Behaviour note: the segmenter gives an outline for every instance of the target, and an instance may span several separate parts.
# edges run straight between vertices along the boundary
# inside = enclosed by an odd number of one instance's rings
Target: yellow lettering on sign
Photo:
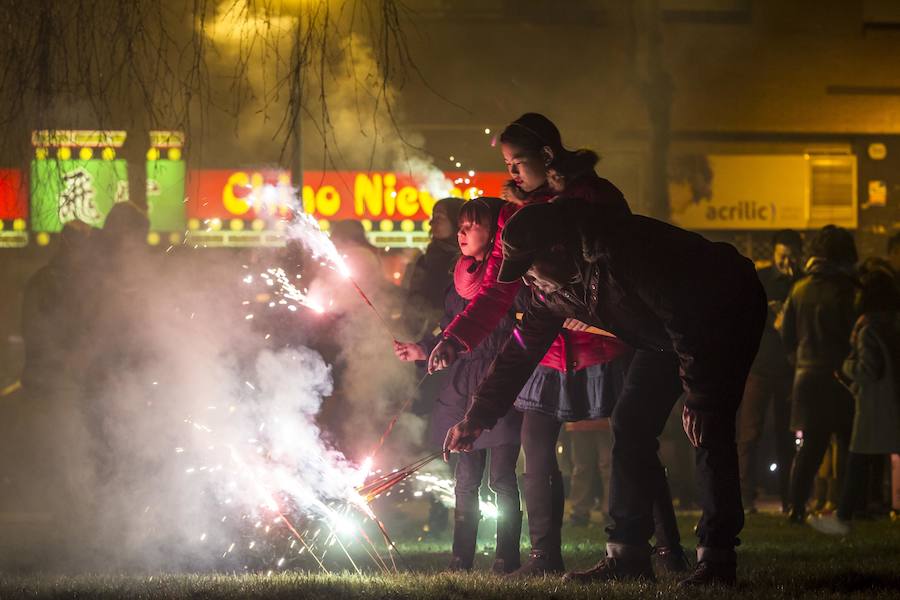
[[[377,216],[381,215],[383,203],[383,194],[382,179],[379,174],[372,174],[371,180],[367,174],[361,173],[356,176],[354,187],[354,207],[356,216],[362,216],[368,211],[372,216]]]
[[[396,201],[396,209],[403,217],[411,217],[419,212],[419,191],[411,186],[405,186],[398,191]]]
[[[432,214],[433,208],[436,201],[427,190],[421,190],[418,194],[418,201],[421,208],[424,213],[430,218]]]
[[[383,176],[384,187],[384,191],[383,195],[384,199],[384,208],[386,216],[393,216],[395,211],[396,199],[397,193],[395,189],[396,183],[396,174],[388,173]]]
[[[303,211],[309,214],[313,214],[316,209],[316,196],[315,192],[311,186],[305,185],[303,188],[302,193]]]
[[[316,206],[318,213],[325,217],[329,217],[334,215],[339,211],[341,204],[341,196],[333,186],[327,185],[321,187],[316,194]]]
[[[242,187],[246,187],[250,184],[250,179],[247,173],[238,171],[230,175],[223,191],[223,206],[231,213],[235,215],[241,215],[246,213],[250,208],[250,204],[243,199],[235,196],[233,190],[235,186]]]

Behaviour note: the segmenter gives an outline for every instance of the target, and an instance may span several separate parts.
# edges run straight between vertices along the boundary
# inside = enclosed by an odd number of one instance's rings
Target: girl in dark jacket
[[[512,409],[498,424],[479,441],[472,452],[460,454],[455,471],[455,492],[456,498],[451,570],[470,570],[473,565],[478,525],[481,516],[479,509],[479,489],[490,451],[489,485],[497,497],[498,513],[496,555],[492,571],[506,574],[520,567],[519,544],[522,520],[516,470],[520,447],[521,413]],[[479,292],[484,273],[485,259],[490,253],[502,201],[494,198],[477,198],[465,204],[459,214],[458,244],[462,254],[455,266],[452,285],[447,288],[444,301],[445,311],[440,323],[442,329],[464,310],[470,299]],[[450,369],[432,410],[430,430],[431,441],[438,447],[442,446],[447,430],[462,418],[468,407],[473,393],[511,333],[514,323],[512,311],[508,313],[479,347],[461,357]],[[438,336],[430,335],[415,343],[395,342],[395,354],[402,360],[424,360],[439,340]]]

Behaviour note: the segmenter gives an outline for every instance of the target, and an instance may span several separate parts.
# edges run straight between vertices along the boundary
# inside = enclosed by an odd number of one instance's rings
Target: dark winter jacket
[[[677,353],[680,372],[688,407],[708,410],[733,409],[742,394],[744,379],[757,350],[766,315],[766,299],[752,262],[740,255],[732,245],[710,242],[700,235],[639,215],[612,216],[598,208],[573,199],[560,199],[566,222],[574,224],[571,248],[581,281],[550,295],[532,294],[522,326],[516,329],[479,390],[467,417],[476,423],[489,428],[512,402],[568,316],[611,332],[636,349]]]
[[[785,304],[781,333],[787,352],[796,352],[796,367],[798,372],[805,370],[820,370],[830,374],[840,369],[850,350],[850,336],[857,316],[854,304],[858,286],[851,272],[821,259],[815,258],[810,261],[806,276],[795,284]]]
[[[780,310],[780,305],[784,303],[788,296],[796,278],[782,274],[775,266],[768,266],[757,271],[760,280],[766,293],[768,302],[776,304],[770,305],[766,326],[764,330],[756,358],[751,368],[751,372],[761,377],[792,377],[793,369],[780,336],[774,327],[776,313]]]
[[[438,447],[442,447],[448,430],[463,419],[476,389],[486,375],[493,360],[498,355],[513,329],[514,317],[512,311],[502,319],[498,325],[482,343],[470,352],[460,354],[448,371],[445,384],[435,402],[431,417],[429,440]],[[514,409],[509,409],[492,430],[479,438],[475,445],[475,450],[519,443],[522,413]],[[448,325],[454,317],[462,312],[468,303],[451,284],[446,290],[445,301],[445,311],[440,324],[442,329]],[[442,337],[430,335],[418,342],[427,356]]]
[[[855,453],[878,454],[900,453],[900,313],[892,311],[866,313],[858,319],[851,337],[852,352],[843,365],[843,372],[852,382],[851,387],[855,400],[855,412],[850,450]]]

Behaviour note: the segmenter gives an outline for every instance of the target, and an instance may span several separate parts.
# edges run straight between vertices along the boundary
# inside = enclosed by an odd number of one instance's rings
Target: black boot
[[[733,587],[736,583],[736,555],[733,549],[726,549],[703,547],[697,547],[697,564],[693,572],[686,578],[680,581],[678,585],[682,588],[695,587],[706,587],[714,585]]]
[[[521,568],[520,549],[520,542],[522,522],[522,511],[516,511],[505,515],[501,513],[498,517],[497,524],[496,554],[492,569],[495,574],[502,575],[511,573]]]
[[[518,570],[510,574],[511,578],[542,576],[546,574],[560,574],[564,572],[564,566],[561,554],[561,531],[563,518],[564,496],[561,473],[557,471],[550,478],[533,476],[526,473],[524,477],[524,492],[528,514],[528,525],[532,548],[527,562]]]
[[[455,511],[452,550],[452,557],[447,570],[454,571],[470,571],[473,567],[476,546],[478,525],[481,517],[479,512],[471,512]]]
[[[655,546],[652,551],[658,570],[667,573],[685,573],[691,570],[691,562],[683,548],[680,544],[676,546]]]
[[[563,577],[563,581],[584,584],[589,584],[594,582],[640,580],[655,581],[649,545],[635,546],[616,543],[607,543],[607,556],[591,568],[583,571],[575,571],[568,573]]]

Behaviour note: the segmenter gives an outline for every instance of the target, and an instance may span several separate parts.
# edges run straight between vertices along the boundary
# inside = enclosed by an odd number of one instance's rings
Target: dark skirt
[[[546,366],[539,365],[520,393],[515,403],[515,408],[521,411],[535,411],[556,418],[560,421],[569,422],[609,417],[623,385],[629,362],[623,359],[618,359],[610,362],[595,365],[567,374]]]

